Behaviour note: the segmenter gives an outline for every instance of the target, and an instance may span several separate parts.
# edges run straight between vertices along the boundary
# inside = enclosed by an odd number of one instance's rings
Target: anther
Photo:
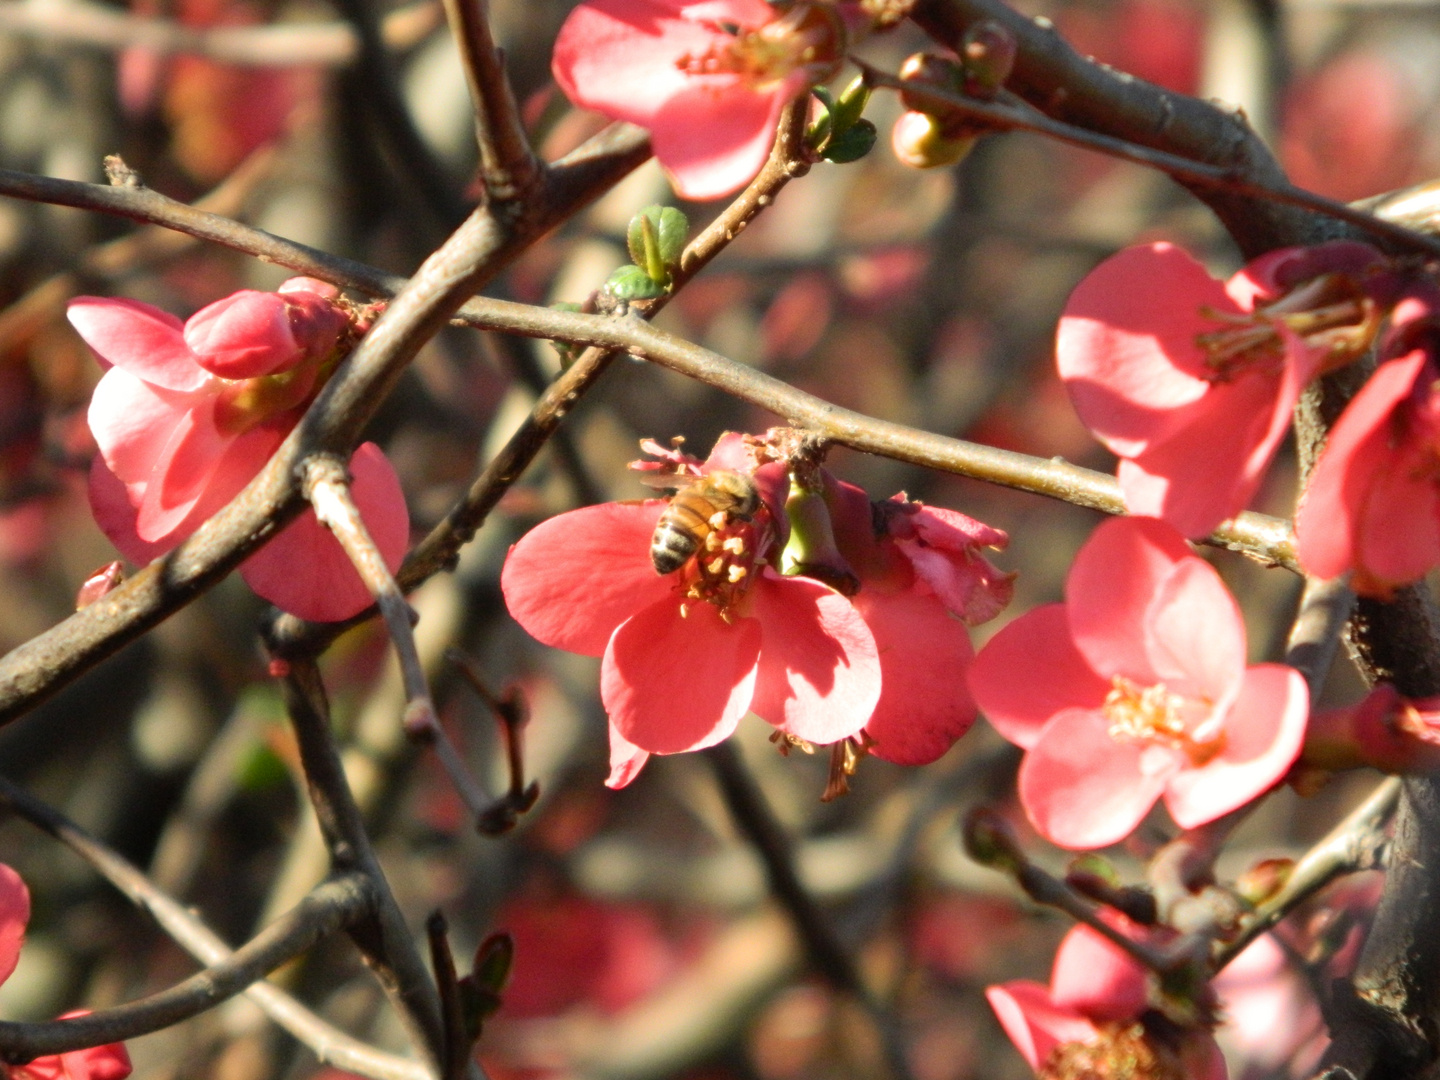
[[[738,565],[731,565],[728,572],[728,579],[731,584],[737,584],[747,575],[747,571],[745,567]]]

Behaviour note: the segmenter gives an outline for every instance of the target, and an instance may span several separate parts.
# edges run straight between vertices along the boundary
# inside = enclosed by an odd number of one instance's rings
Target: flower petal
[[[1075,1011],[1095,1020],[1126,1021],[1135,1019],[1148,1008],[1149,974],[1141,964],[1097,931],[1082,924],[1074,927],[1067,933],[1056,952],[1050,984],[1052,998],[1057,1006]],[[1131,924],[1121,930],[1137,929]]]
[[[1109,736],[1107,720],[1100,710],[1068,709],[1058,714],[1045,728],[1023,760],[1019,774],[1019,791],[1022,804],[1035,828],[1052,843],[1070,849],[1102,848],[1125,838],[1136,828],[1162,793],[1170,770],[1153,766],[1151,752],[1162,749],[1119,741]]]
[[[1309,710],[1308,688],[1296,670],[1280,664],[1260,664],[1247,670],[1243,686],[1223,725],[1225,744],[1218,755],[1201,767],[1185,769],[1169,779],[1164,798],[1173,820],[1183,828],[1195,828],[1237,808],[1266,791],[1283,777],[1298,755],[1303,742]]]
[[[242,290],[214,302],[197,312],[186,322],[183,333],[185,342],[195,356],[195,362],[215,375],[232,380],[264,376],[293,367],[305,353],[291,330],[290,305],[284,297],[274,292]]]
[[[628,786],[637,776],[649,758],[650,754],[631,743],[620,734],[613,723],[608,725],[610,752],[610,772],[605,782],[606,786],[617,790]]]
[[[67,318],[87,344],[106,362],[150,383],[174,391],[193,391],[203,386],[210,377],[196,362],[183,337],[183,324],[178,318],[150,305],[127,299],[80,296],[67,304]]]
[[[1309,574],[1332,579],[1352,567],[1356,561],[1355,543],[1368,493],[1376,477],[1394,457],[1389,444],[1389,423],[1395,409],[1411,392],[1427,360],[1424,350],[1418,349],[1403,357],[1383,363],[1354,397],[1332,429],[1308,487],[1300,501],[1295,524],[1298,559]]]
[[[1061,1008],[1052,1001],[1047,987],[1031,981],[1013,981],[1001,985],[987,987],[986,996],[999,1021],[1014,1045],[1032,1068],[1038,1071],[1058,1046],[1070,1043],[1085,1043],[1095,1040],[1100,1033],[1092,1022],[1072,1010]]]
[[[677,598],[668,596],[641,609],[616,629],[604,655],[601,676],[601,696],[616,731],[628,742],[651,753],[677,753],[714,745],[731,734],[753,698],[761,644],[761,625],[756,619],[740,618],[726,625],[713,605],[701,602],[689,605],[684,617]]]
[[[145,381],[120,368],[112,368],[97,383],[88,409],[87,420],[101,453],[114,473],[127,483],[149,481],[157,462],[165,453],[181,416],[206,400],[205,395],[171,391]]]
[[[1075,648],[1064,604],[1051,604],[1036,608],[1002,628],[982,649],[972,665],[968,680],[971,693],[989,722],[1009,741],[1027,750],[1034,746],[1046,724],[1059,712],[1070,707],[1099,708],[1111,688],[1109,682],[1097,675]]]
[[[1202,399],[1211,387],[1195,336],[1215,329],[1215,323],[1201,314],[1202,307],[1228,313],[1239,310],[1220,284],[1192,256],[1168,243],[1128,248],[1103,262],[1081,281],[1068,300],[1057,331],[1056,364],[1082,422],[1117,455],[1130,458],[1173,434],[1185,420],[1182,407]]]
[[[124,557],[138,566],[144,566],[169,550],[171,545],[151,543],[140,540],[135,530],[138,503],[143,497],[143,485],[134,493],[112,473],[101,455],[96,455],[92,462],[89,478],[88,496],[95,521],[111,542]]]
[[[677,193],[684,198],[700,201],[726,196],[746,185],[761,170],[773,144],[779,115],[785,104],[805,88],[804,73],[798,73],[765,92],[750,90],[731,76],[689,76],[685,87],[673,93],[655,113],[650,126],[655,155],[671,179]]]
[[[589,0],[576,6],[559,31],[552,55],[552,71],[563,92],[574,104],[649,128],[659,108],[696,78],[682,70],[679,61],[687,54],[698,58],[725,44],[728,38],[717,28],[681,17],[679,5],[661,0]]]
[[[879,657],[882,692],[864,731],[877,742],[870,750],[876,757],[903,765],[924,765],[942,756],[973,724],[977,711],[966,684],[966,673],[974,654],[967,630],[935,598],[908,592],[886,594],[862,588],[852,601],[873,634]]]
[[[141,539],[159,543],[172,534],[187,517],[205,491],[215,471],[234,438],[219,431],[213,416],[213,399],[206,399],[178,416],[173,426],[170,440],[157,460],[146,485],[137,520],[137,532]]]
[[[1203,400],[1186,409],[1184,423],[1163,439],[1155,439],[1131,461],[1123,461],[1118,474],[1129,512],[1159,517],[1173,525],[1188,538],[1206,537],[1223,521],[1243,511],[1254,496],[1290,426],[1293,410],[1312,369],[1302,346],[1294,338],[1280,373],[1247,372],[1230,381],[1213,384]]]
[[[304,619],[319,622],[342,621],[372,605],[373,598],[334,535],[318,521],[313,509],[308,509],[242,565],[239,572],[253,592],[285,611]],[[377,445],[368,442],[357,448],[349,463],[352,496],[371,537],[391,573],[398,569],[408,545],[410,520],[396,471]]]
[[[1170,691],[1195,699],[1205,699],[1221,708],[1229,705],[1244,676],[1246,664],[1246,632],[1239,606],[1212,566],[1196,556],[1183,559],[1160,585],[1143,621],[1144,633],[1151,669]]]
[[[674,593],[675,576],[656,574],[649,557],[650,542],[665,501],[652,500],[641,503],[607,503],[565,513],[541,523],[512,547],[501,574],[501,586],[509,611],[525,630],[545,644],[595,657],[605,654],[615,628],[641,609]]]
[[[881,668],[875,638],[863,618],[845,597],[807,578],[783,578],[766,569],[751,589],[752,613],[763,633],[752,711],[789,734],[811,742],[829,744],[857,733],[871,716],[881,695]]]
[[[28,889],[20,875],[8,865],[0,863],[0,984],[8,979],[17,965],[30,913],[30,901]]]
[[[1147,686],[1155,682],[1142,628],[1157,589],[1181,560],[1194,557],[1184,539],[1170,526],[1151,518],[1113,518],[1102,523],[1077,554],[1066,581],[1066,608],[1076,647],[1092,669],[1104,678],[1120,673]]]

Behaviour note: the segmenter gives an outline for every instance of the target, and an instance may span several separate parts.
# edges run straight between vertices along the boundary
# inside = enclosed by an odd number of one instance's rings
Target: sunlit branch
[[[1236,938],[1220,945],[1215,951],[1212,962],[1215,972],[1221,970],[1257,937],[1272,927],[1299,905],[1335,879],[1348,873],[1377,867],[1387,841],[1384,830],[1396,810],[1401,790],[1401,779],[1393,776],[1378,785],[1368,798],[1298,860],[1282,887],[1256,909]]]
[[[121,1041],[157,1031],[205,1012],[257,982],[272,971],[368,912],[372,905],[372,892],[360,874],[349,874],[320,885],[292,910],[223,960],[168,989],[133,1002],[65,1020],[37,1023],[0,1022],[0,1058],[17,1065],[39,1056]]]

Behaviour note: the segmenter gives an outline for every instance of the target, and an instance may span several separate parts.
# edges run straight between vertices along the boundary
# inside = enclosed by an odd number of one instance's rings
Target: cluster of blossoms
[[[23,1065],[7,1065],[5,1075],[15,1080],[125,1080],[132,1071],[130,1059],[123,1043],[113,1043],[94,1047],[39,1057]],[[8,979],[17,966],[30,914],[30,899],[28,890],[20,875],[7,865],[0,863],[0,984]],[[59,1019],[68,1019],[86,1014],[80,1011],[66,1014]]]
[[[1161,517],[1192,538],[1203,536],[1248,505],[1286,433],[1293,409],[1308,382],[1379,348],[1380,367],[1335,423],[1296,517],[1297,553],[1306,571],[1324,579],[1350,571],[1355,591],[1382,598],[1440,564],[1440,396],[1437,360],[1437,286],[1428,278],[1360,243],[1338,242],[1307,249],[1282,249],[1252,262],[1224,284],[1215,280],[1189,255],[1164,243],[1128,249],[1101,264],[1076,288],[1067,305],[1057,336],[1057,363],[1082,421],[1121,459],[1117,475],[1131,512]]]
[[[932,762],[969,728],[976,714],[963,677],[974,653],[965,627],[993,616],[1008,602],[1011,582],[979,553],[1006,543],[1005,535],[957,513],[896,498],[879,504],[812,464],[796,464],[782,448],[788,432],[762,439],[726,434],[704,462],[650,442],[643,445],[657,460],[635,465],[653,484],[679,490],[673,499],[599,505],[556,516],[531,531],[511,551],[502,573],[502,588],[512,616],[539,641],[571,651],[603,658],[600,691],[610,719],[613,787],[629,783],[649,756],[704,748],[725,739],[749,710],[775,726],[782,744],[833,744],[905,764]],[[671,569],[677,533],[694,543],[676,569]]]
[[[363,314],[342,302],[332,285],[309,278],[294,278],[274,292],[241,291],[205,307],[185,322],[147,304],[125,299],[79,297],[68,305],[68,319],[107,369],[94,391],[87,419],[99,449],[92,467],[89,495],[97,523],[125,557],[142,565],[174,548],[240,492],[284,440],[364,328]],[[241,567],[241,574],[256,593],[292,614],[321,622],[348,618],[371,604],[371,596],[337,542],[309,509]],[[398,566],[408,542],[408,515],[397,475],[378,447],[368,442],[357,449],[350,462],[352,494],[370,532],[392,570]]]

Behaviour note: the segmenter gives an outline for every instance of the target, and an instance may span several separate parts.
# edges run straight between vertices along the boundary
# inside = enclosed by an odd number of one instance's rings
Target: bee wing
[[[643,485],[659,490],[674,492],[694,484],[698,478],[696,475],[664,469],[641,470],[632,469],[633,475]]]

